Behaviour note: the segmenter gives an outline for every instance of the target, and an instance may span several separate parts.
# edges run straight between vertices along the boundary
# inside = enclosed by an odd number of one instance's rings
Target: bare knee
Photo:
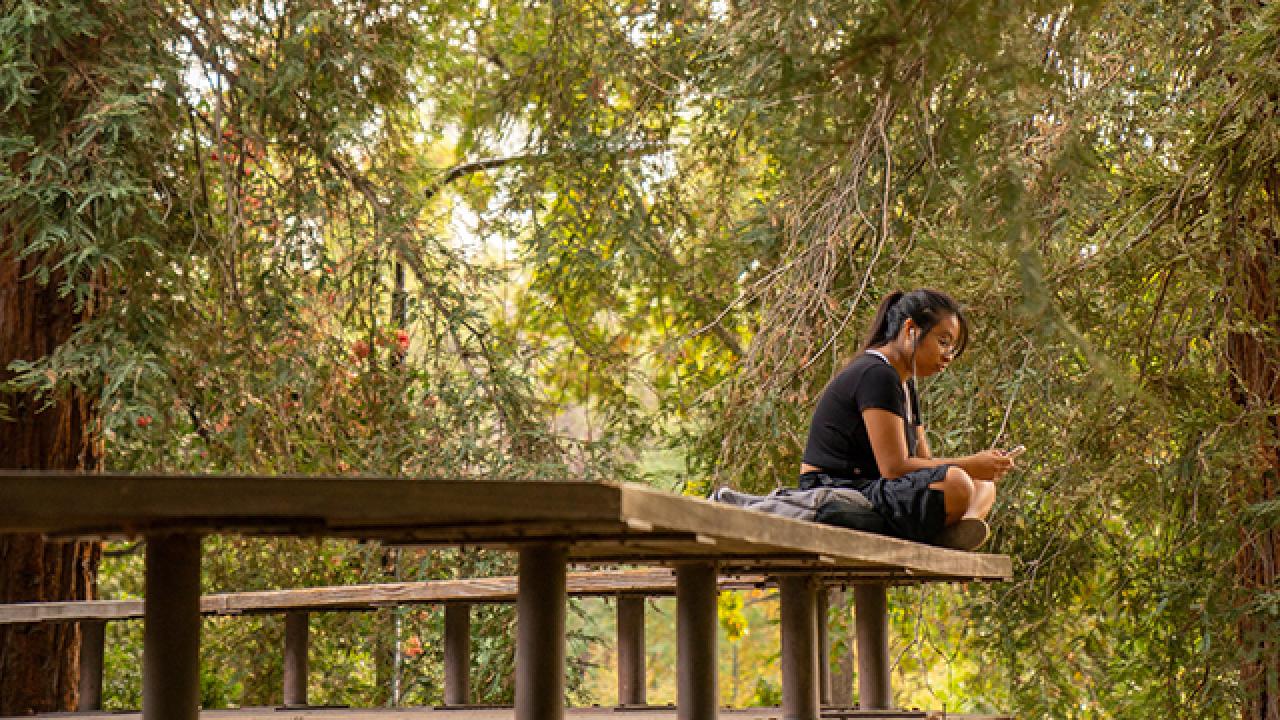
[[[974,482],[970,475],[963,469],[957,466],[949,466],[945,478],[945,482],[952,483],[956,485],[965,487],[971,493],[974,487]]]
[[[966,513],[974,496],[975,490],[975,484],[971,477],[962,469],[954,466],[949,468],[942,482],[934,482],[930,487],[941,490],[944,495],[944,500],[948,525],[960,520]]]
[[[988,498],[993,500],[997,492],[996,483],[989,481],[974,481],[974,491],[976,497],[984,499]]]
[[[969,513],[980,518],[985,518],[990,512],[995,500],[997,491],[996,483],[988,481],[975,481],[973,499]]]

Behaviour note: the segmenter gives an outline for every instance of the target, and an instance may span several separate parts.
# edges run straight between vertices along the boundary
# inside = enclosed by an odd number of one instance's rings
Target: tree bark
[[[1273,232],[1261,231],[1257,247],[1236,253],[1235,293],[1238,308],[1246,319],[1261,330],[1232,332],[1228,337],[1227,360],[1235,385],[1235,398],[1249,416],[1263,418],[1258,434],[1255,463],[1235,480],[1245,507],[1280,500],[1280,420],[1273,410],[1280,406],[1280,350],[1273,336],[1280,311],[1280,294],[1273,280],[1280,269],[1280,237]],[[1243,720],[1280,720],[1280,624],[1261,607],[1244,612],[1238,627],[1245,652],[1241,673],[1244,701],[1242,712]],[[1240,526],[1241,545],[1236,558],[1237,580],[1247,602],[1280,586],[1280,528],[1264,522],[1256,526],[1245,523]],[[1273,193],[1280,188],[1280,176],[1268,183],[1272,199],[1271,216],[1280,218],[1280,202]],[[1257,228],[1256,223],[1243,222],[1241,226]]]
[[[51,469],[88,472],[99,470],[101,451],[93,439],[95,408],[86,393],[72,389],[57,396],[49,406],[28,394],[0,394],[7,418],[0,416],[0,467],[11,469]],[[76,623],[47,623],[35,625],[0,625],[0,716],[75,710],[78,697],[79,631]],[[79,320],[69,299],[59,298],[54,282],[44,286],[24,277],[34,267],[36,259],[18,260],[10,252],[0,256],[0,384],[12,379],[7,367],[15,359],[33,360],[47,355],[68,338]],[[90,599],[100,555],[99,543],[45,542],[38,535],[0,535],[0,603]]]

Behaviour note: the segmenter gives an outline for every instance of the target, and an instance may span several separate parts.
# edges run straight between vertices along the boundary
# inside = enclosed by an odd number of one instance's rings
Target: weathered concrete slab
[[[510,603],[515,601],[518,589],[516,576],[372,584],[213,594],[201,597],[200,610],[203,615],[263,614],[285,612],[364,611],[381,607],[455,602],[476,603]],[[94,620],[119,620],[142,618],[144,610],[144,600],[134,599],[0,604],[0,624]],[[675,575],[670,569],[656,568],[568,573],[566,590],[570,596],[607,596],[622,595],[646,597],[672,595],[675,591]],[[724,577],[720,581],[720,589],[737,589],[766,584],[763,576]]]
[[[837,578],[901,581],[948,580],[1002,580],[1011,577],[1011,561],[1005,556],[960,552],[867,533],[794,520],[633,485],[557,482],[327,477],[174,476],[87,475],[9,472],[0,475],[0,532],[40,532],[54,537],[131,536],[166,531],[352,537],[404,544],[479,545],[516,549],[532,543],[566,543],[571,562],[663,564],[704,560],[717,562],[720,572],[816,573]]]

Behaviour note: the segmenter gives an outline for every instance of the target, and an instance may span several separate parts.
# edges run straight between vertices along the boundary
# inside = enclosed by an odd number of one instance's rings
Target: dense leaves
[[[697,491],[719,482],[759,490],[792,481],[816,394],[855,350],[876,299],[893,287],[941,286],[965,301],[976,335],[962,362],[923,388],[925,417],[940,455],[1025,443],[1028,460],[1000,489],[994,547],[1015,556],[1017,580],[1007,585],[900,595],[903,692],[938,704],[1052,717],[1229,717],[1277,702],[1275,562],[1277,534],[1277,176],[1280,10],[1262,3],[1018,2],[506,3],[121,0],[95,3],[4,3],[0,84],[0,222],[11,254],[45,259],[37,273],[95,312],[57,353],[16,363],[10,390],[52,393],[72,382],[96,394],[111,469],[631,478]],[[225,589],[510,571],[507,558],[396,555],[376,548],[221,541],[205,585]],[[323,698],[385,702],[389,677],[435,652],[436,615],[368,615],[317,628],[317,666],[359,679]],[[210,648],[240,669],[273,646],[279,627],[216,628]],[[267,702],[274,678],[239,670],[208,678],[209,702]],[[482,697],[508,698],[509,645],[481,646]],[[723,609],[733,648],[765,617],[731,603]],[[104,571],[104,593],[137,592],[136,567],[114,560]],[[433,701],[431,669],[402,699]],[[78,58],[79,74],[47,73],[66,57]],[[769,698],[769,683],[730,694]],[[85,109],[85,82],[99,90]]]

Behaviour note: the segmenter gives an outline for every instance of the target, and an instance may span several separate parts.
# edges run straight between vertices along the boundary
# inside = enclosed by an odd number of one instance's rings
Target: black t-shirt
[[[906,393],[895,369],[885,359],[870,353],[864,353],[839,372],[823,391],[814,412],[803,457],[805,463],[821,468],[833,477],[873,479],[883,475],[878,468],[862,413],[867,408],[883,409],[903,417],[909,456],[915,456],[917,441],[915,426],[920,425],[919,402],[913,381],[908,380]],[[905,406],[909,392],[912,421],[907,424]]]

